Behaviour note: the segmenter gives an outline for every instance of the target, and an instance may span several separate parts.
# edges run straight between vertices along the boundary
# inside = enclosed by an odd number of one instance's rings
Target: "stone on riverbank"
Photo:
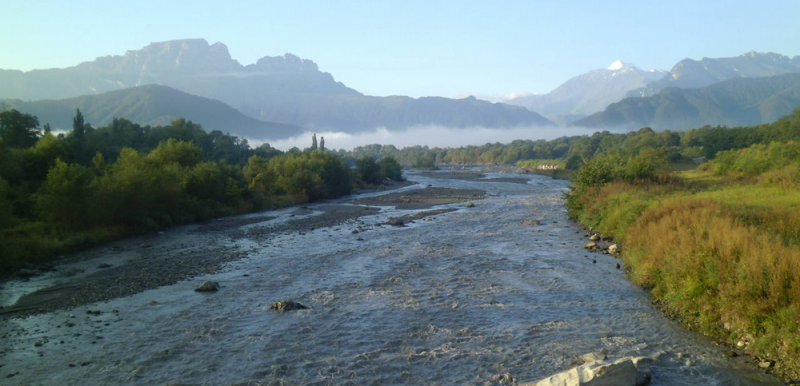
[[[204,281],[200,286],[195,289],[195,291],[200,292],[212,292],[217,291],[221,288],[218,282],[210,281]]]
[[[607,249],[608,253],[613,255],[619,252],[619,246],[616,244],[610,244]]]
[[[596,243],[592,241],[593,242],[586,243],[584,246],[585,249],[592,250],[598,248],[598,247]]]

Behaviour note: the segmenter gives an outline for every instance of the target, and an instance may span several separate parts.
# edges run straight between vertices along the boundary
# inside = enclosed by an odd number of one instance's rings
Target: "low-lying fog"
[[[582,128],[524,127],[512,129],[495,129],[479,127],[462,129],[437,126],[416,126],[405,130],[390,130],[383,128],[357,133],[331,132],[316,132],[317,138],[324,137],[326,148],[351,150],[355,147],[372,144],[391,144],[399,148],[418,145],[426,145],[430,147],[458,147],[472,145],[483,145],[487,143],[508,143],[518,139],[527,140],[535,140],[542,139],[549,140],[565,136],[590,135],[598,130]],[[285,151],[295,147],[302,149],[310,146],[313,132],[306,132],[300,135],[286,139],[266,141],[260,140],[248,140],[252,145],[257,146],[265,142],[269,143],[273,147]]]

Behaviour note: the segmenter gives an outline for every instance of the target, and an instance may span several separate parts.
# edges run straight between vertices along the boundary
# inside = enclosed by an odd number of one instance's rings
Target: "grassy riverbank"
[[[623,259],[629,270],[631,280],[649,290],[666,313],[681,320],[687,327],[710,336],[754,357],[756,361],[788,380],[800,380],[800,188],[800,176],[794,142],[755,146],[743,150],[722,152],[712,161],[695,170],[676,172],[662,170],[644,178],[614,178],[611,182],[587,184],[588,170],[603,162],[591,162],[573,178],[575,188],[567,197],[570,214],[582,224],[616,240],[623,245]]]

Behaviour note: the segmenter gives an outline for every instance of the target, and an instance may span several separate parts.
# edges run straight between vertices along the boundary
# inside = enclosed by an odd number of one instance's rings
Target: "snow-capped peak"
[[[627,65],[623,62],[619,60],[618,60],[614,62],[607,68],[607,70],[614,71],[621,69]]]

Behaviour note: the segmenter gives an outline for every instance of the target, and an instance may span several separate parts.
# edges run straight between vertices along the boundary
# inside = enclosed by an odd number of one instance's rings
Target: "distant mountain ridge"
[[[629,91],[643,87],[649,83],[661,78],[666,72],[659,70],[644,71],[633,65],[618,60],[605,69],[593,70],[587,73],[573,77],[549,93],[545,94],[526,95],[508,100],[504,103],[526,107],[530,111],[535,111],[560,124],[568,124],[575,120],[604,109],[612,103],[622,100]]]
[[[644,97],[656,95],[662,90],[669,87],[686,88],[698,88],[730,79],[763,77],[800,72],[800,55],[793,58],[774,53],[759,53],[752,51],[739,56],[724,58],[702,58],[701,60],[685,59],[677,63],[668,74],[662,78],[643,87],[629,92],[627,96],[632,97]]]
[[[36,115],[42,125],[49,123],[54,129],[70,130],[76,109],[81,109],[86,121],[96,127],[110,125],[114,118],[124,118],[142,125],[167,125],[176,118],[183,118],[201,124],[206,131],[217,130],[252,139],[277,139],[302,134],[305,130],[299,126],[261,121],[248,117],[219,101],[192,95],[164,86],[151,84],[93,95],[57,100],[24,101],[20,100],[1,100],[1,102],[24,113]]]
[[[440,125],[452,127],[484,126],[489,127],[546,126],[554,124],[540,115],[520,107],[467,99],[388,97],[366,96],[334,80],[331,74],[320,71],[315,63],[290,54],[279,57],[265,57],[245,67],[232,58],[222,42],[209,45],[203,38],[152,43],[140,50],[129,51],[120,56],[107,56],[69,68],[28,71],[0,70],[0,99],[58,99],[105,92],[149,84],[161,84],[192,94],[221,101],[251,117],[266,121],[287,123],[318,130],[331,130],[352,132],[380,127],[399,129],[419,125]]]
[[[790,113],[800,105],[800,73],[757,78],[736,78],[699,88],[684,89],[678,88],[668,88],[653,96],[638,98],[627,98],[611,105],[604,111],[574,122],[574,126],[611,129],[613,128],[636,129],[647,126],[657,130],[682,130],[709,125],[743,126],[770,123]]]

